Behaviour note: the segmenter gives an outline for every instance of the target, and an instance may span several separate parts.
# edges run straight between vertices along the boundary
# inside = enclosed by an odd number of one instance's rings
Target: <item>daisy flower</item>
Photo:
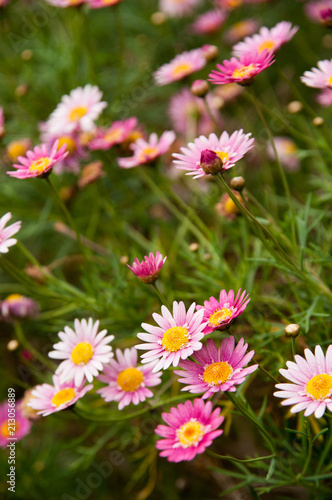
[[[135,406],[154,395],[147,387],[151,387],[159,385],[161,381],[161,376],[162,372],[154,373],[152,371],[154,363],[141,366],[137,366],[137,350],[134,348],[126,348],[123,353],[120,349],[116,350],[117,361],[113,358],[109,364],[104,366],[103,374],[98,377],[98,380],[109,385],[102,388],[97,391],[106,402],[114,401],[118,402],[118,409],[121,410],[132,402]]]
[[[225,192],[222,196],[220,201],[216,204],[215,208],[218,214],[223,217],[231,221],[235,220],[235,219],[240,213],[239,209],[235,204],[231,197]],[[243,200],[240,194],[236,190],[231,190],[240,203],[244,204]]]
[[[13,164],[13,167],[17,169],[17,171],[8,171],[7,174],[18,179],[24,179],[34,177],[45,177],[51,173],[51,169],[55,164],[64,160],[68,154],[66,150],[66,144],[63,144],[58,150],[59,142],[57,139],[50,149],[46,144],[42,144],[27,152],[25,157],[21,156],[18,157],[19,164]]]
[[[291,413],[296,413],[305,410],[304,415],[307,417],[314,413],[316,418],[321,418],[326,410],[332,411],[332,345],[329,345],[325,357],[321,347],[317,344],[314,355],[309,349],[305,349],[304,353],[306,359],[298,355],[294,355],[295,362],[289,361],[286,364],[288,369],[280,369],[279,372],[292,383],[278,384],[275,387],[281,390],[274,393],[274,396],[285,399],[280,403],[285,406],[294,405],[291,409]]]
[[[162,417],[167,425],[158,425],[155,432],[164,439],[158,440],[156,444],[156,448],[161,451],[160,456],[166,457],[169,462],[191,461],[198,454],[203,453],[207,447],[209,447],[214,439],[222,434],[224,430],[215,430],[224,422],[224,417],[220,415],[220,408],[215,409],[212,413],[212,404],[210,401],[205,403],[200,399],[196,399],[192,402],[187,400],[184,404],[180,403],[177,407],[172,407],[169,413],[162,413]]]
[[[216,33],[221,27],[225,21],[227,17],[226,12],[221,10],[212,10],[205,13],[198,17],[194,23],[190,27],[193,33],[200,35],[208,35]]]
[[[305,71],[304,76],[300,77],[302,82],[309,87],[326,89],[327,88],[332,88],[332,59],[328,60],[319,61],[317,65],[319,69],[315,68],[311,68],[312,71]]]
[[[151,251],[149,256],[145,256],[143,261],[141,263],[136,256],[132,266],[127,264],[127,266],[143,283],[147,284],[151,284],[157,281],[161,269],[166,261],[167,257],[163,258],[162,254],[158,250],[155,256]]]
[[[16,222],[7,227],[5,227],[8,222],[12,217],[12,213],[8,212],[0,218],[0,253],[8,253],[10,247],[16,244],[17,240],[11,237],[15,234],[21,229],[21,221]]]
[[[47,416],[51,414],[62,410],[74,404],[77,400],[81,398],[89,391],[93,388],[92,384],[88,385],[84,387],[84,382],[77,386],[75,385],[74,381],[68,382],[62,382],[59,375],[54,375],[52,379],[53,381],[53,385],[47,384],[46,383],[36,386],[32,391],[30,400],[26,405],[37,411],[38,415]]]
[[[31,298],[25,297],[19,294],[10,294],[5,300],[0,303],[0,315],[1,319],[8,321],[31,318],[38,316],[40,309],[39,305],[36,301]]]
[[[167,152],[174,141],[176,137],[174,131],[165,131],[158,140],[157,133],[152,133],[147,140],[140,138],[130,145],[130,148],[133,152],[133,156],[126,158],[117,158],[118,163],[121,168],[132,168],[144,164],[152,163],[157,158]]]
[[[244,344],[244,338],[240,339],[236,347],[234,336],[228,338],[224,338],[219,349],[215,345],[212,339],[208,339],[206,345],[198,352],[193,357],[194,361],[186,360],[180,362],[179,366],[183,370],[175,370],[174,373],[182,378],[177,379],[180,383],[187,384],[182,390],[197,394],[204,393],[201,399],[206,399],[210,397],[215,393],[221,391],[236,392],[236,386],[245,381],[246,376],[257,369],[258,364],[243,368],[251,360],[254,355],[253,350],[245,354],[249,344]]]
[[[332,25],[332,0],[323,0],[319,1],[309,2],[304,7],[306,15],[310,20],[328,27]]]
[[[90,141],[89,146],[90,150],[107,150],[115,145],[120,144],[126,140],[137,125],[137,117],[132,117],[125,120],[113,122],[111,126],[107,129],[99,129],[95,138]]]
[[[86,2],[84,1],[86,0],[44,0],[48,3],[57,7],[64,8],[69,7],[73,7],[81,5]]]
[[[243,41],[236,44],[233,48],[233,55],[240,57],[245,54],[251,54],[255,52],[261,53],[262,51],[275,52],[280,49],[280,47],[292,38],[298,30],[298,26],[292,27],[291,22],[282,21],[272,28],[262,27],[257,35],[256,33],[251,37],[245,37]]]
[[[145,331],[150,333],[138,333],[137,337],[146,343],[135,346],[138,349],[149,351],[141,356],[143,363],[155,362],[159,360],[153,369],[154,373],[161,369],[166,369],[172,364],[175,368],[179,363],[180,359],[185,359],[195,351],[199,350],[203,347],[200,341],[204,336],[203,330],[206,324],[202,322],[204,311],[199,311],[195,313],[195,303],[191,304],[190,308],[186,311],[184,303],[173,301],[173,314],[164,306],[161,307],[162,316],[156,313],[152,315],[158,326],[154,326],[144,323],[141,325]]]
[[[15,439],[14,443],[15,442],[21,439],[30,432],[31,422],[27,418],[23,417],[20,408],[19,410],[20,400],[16,403],[17,404],[11,402],[10,393],[9,396],[9,401],[6,401],[0,404],[0,447],[5,449],[9,443]],[[12,420],[9,416],[12,410],[13,415],[15,411],[15,416]],[[16,405],[13,407],[10,405],[14,404]],[[12,434],[14,431],[14,435]]]
[[[159,10],[166,14],[170,17],[182,17],[191,14],[198,5],[202,3],[202,0],[160,0],[159,5]]]
[[[15,162],[17,161],[19,156],[24,156],[28,150],[32,147],[32,143],[30,139],[28,138],[24,138],[20,139],[14,140],[9,143],[6,148],[6,152],[11,162]]]
[[[204,151],[212,151],[219,157],[222,163],[222,170],[226,170],[234,166],[236,162],[240,160],[248,150],[253,147],[254,139],[250,137],[252,133],[244,134],[242,129],[234,132],[231,136],[225,131],[221,134],[220,139],[216,134],[212,133],[207,137],[201,136],[195,139],[193,143],[189,143],[186,147],[181,147],[181,153],[174,153],[173,157],[177,159],[173,162],[179,170],[188,170],[187,175],[193,175],[195,179],[207,175],[201,166],[201,156]]]
[[[49,353],[49,357],[55,359],[64,359],[56,370],[56,374],[61,374],[61,381],[70,381],[74,379],[76,386],[80,386],[85,378],[91,383],[94,376],[97,376],[99,371],[103,371],[103,365],[109,362],[113,356],[112,347],[107,344],[113,340],[114,336],[107,336],[107,330],[103,330],[98,333],[99,321],[93,322],[91,317],[88,322],[84,319],[81,320],[75,319],[74,323],[75,331],[66,325],[64,331],[58,334],[61,341],[53,346],[55,350]]]
[[[86,0],[85,4],[86,3],[88,4],[90,8],[95,9],[106,7],[110,7],[119,3],[123,0]]]
[[[234,299],[234,291],[230,290],[228,294],[224,289],[220,291],[219,300],[213,297],[204,302],[204,306],[197,305],[197,311],[204,311],[203,320],[206,325],[203,331],[205,335],[209,334],[215,330],[223,330],[238,316],[245,310],[250,300],[248,293],[247,296],[245,290],[241,295],[241,288]]]
[[[184,52],[176,56],[173,60],[159,68],[154,74],[155,80],[157,85],[162,86],[184,78],[193,73],[203,68],[207,62],[201,49],[196,49]]]
[[[332,89],[330,88],[328,88],[323,90],[316,96],[316,100],[321,106],[328,107],[332,105]]]
[[[297,146],[293,140],[287,137],[274,137],[274,144],[280,161],[283,166],[289,171],[296,171],[299,169],[300,165],[299,159],[297,154],[298,150]],[[275,154],[270,142],[266,145],[267,155],[270,159],[275,161]]]
[[[253,19],[245,19],[231,26],[225,33],[223,38],[226,43],[232,45],[246,36],[249,36],[255,33],[259,27],[259,23]]]

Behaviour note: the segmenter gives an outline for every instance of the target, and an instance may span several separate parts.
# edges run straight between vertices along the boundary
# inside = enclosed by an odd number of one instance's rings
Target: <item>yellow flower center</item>
[[[266,40],[259,45],[258,50],[259,53],[263,52],[265,50],[271,51],[273,50],[275,46],[275,42],[272,40]]]
[[[222,307],[217,310],[212,314],[211,315],[209,319],[209,324],[214,326],[218,326],[232,316],[233,311],[230,309],[224,308]]]
[[[140,387],[144,379],[143,373],[136,368],[127,368],[118,374],[117,381],[118,384],[123,391],[129,392],[133,392]]]
[[[41,157],[36,160],[32,161],[32,162],[29,168],[29,171],[33,173],[37,173],[42,174],[47,168],[51,163],[51,159],[47,157]]]
[[[234,70],[233,75],[234,78],[242,78],[240,79],[250,78],[251,76],[254,72],[256,68],[254,64],[251,63],[250,65],[240,67]]]
[[[118,3],[119,0],[102,0],[102,3],[106,5],[112,5]]]
[[[224,205],[224,209],[228,214],[235,215],[239,213],[239,211],[237,207],[231,198],[229,197],[226,201]]]
[[[158,148],[154,147],[150,147],[148,146],[141,151],[139,155],[139,161],[141,162],[145,162],[151,159],[154,159],[159,152]]]
[[[19,155],[20,156],[24,156],[28,148],[28,144],[26,140],[19,140],[17,141],[13,141],[8,144],[7,149],[7,153],[11,161],[16,161]]]
[[[73,154],[76,150],[76,144],[74,139],[70,136],[62,136],[58,138],[59,142],[58,147],[58,151],[65,143],[66,145],[66,150],[70,153],[68,154]]]
[[[69,115],[70,122],[71,121],[77,121],[85,115],[87,111],[87,108],[85,107],[77,107],[73,109],[72,109]]]
[[[289,142],[285,142],[283,146],[284,152],[287,154],[292,154],[296,152],[297,150],[297,148],[295,144],[290,141]]]
[[[192,418],[184,424],[176,431],[176,435],[180,444],[183,448],[187,448],[191,446],[197,446],[201,440],[205,433],[205,429],[203,425],[194,418]]]
[[[90,343],[84,342],[82,342],[75,346],[75,347],[72,352],[71,357],[72,361],[77,365],[84,365],[88,363],[92,357],[94,352],[94,350]]]
[[[57,407],[66,403],[68,403],[74,399],[76,395],[75,389],[71,388],[66,388],[57,392],[53,397],[51,401],[53,405]]]
[[[226,3],[226,7],[231,8],[232,8],[232,9],[237,7],[241,5],[243,1],[244,0],[228,0]]]
[[[22,295],[18,294],[13,294],[9,295],[6,299],[5,298],[6,302],[15,302],[21,299],[22,297]]]
[[[204,382],[210,385],[217,385],[222,384],[228,380],[231,376],[233,372],[233,368],[229,364],[228,362],[216,362],[209,365],[205,369],[203,374],[203,378]]]
[[[119,141],[122,139],[123,131],[121,128],[117,128],[109,131],[105,133],[104,138],[105,141],[111,142],[115,141]]]
[[[312,399],[322,401],[331,396],[332,392],[332,376],[329,374],[320,374],[315,376],[310,379],[306,386],[306,390],[307,396],[311,397]]]
[[[178,325],[177,327],[173,327],[167,330],[164,334],[162,340],[162,345],[164,349],[170,352],[175,352],[187,346],[189,342],[189,333],[187,329]]]
[[[250,23],[249,23],[246,21],[241,21],[235,24],[234,24],[230,31],[234,32],[238,37],[244,37],[248,32],[249,27],[250,29]]]
[[[191,73],[193,68],[191,63],[187,63],[180,63],[175,66],[172,71],[172,73],[173,77],[177,78],[181,78]]]
[[[224,165],[229,159],[229,154],[227,152],[219,151],[214,152],[217,154],[223,163]]]
[[[0,435],[4,438],[8,438],[13,437],[17,434],[20,427],[18,422],[16,419],[14,424],[9,424],[8,423],[6,419],[5,421],[3,421],[0,427]],[[8,426],[9,425],[9,427],[12,429],[8,429]],[[14,431],[15,428],[15,433]]]

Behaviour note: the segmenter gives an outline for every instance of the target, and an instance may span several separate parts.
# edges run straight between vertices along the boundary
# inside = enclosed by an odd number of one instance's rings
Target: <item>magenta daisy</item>
[[[332,59],[330,60],[324,60],[317,63],[318,68],[311,68],[312,71],[305,71],[304,76],[300,77],[302,82],[309,87],[326,89],[324,88],[332,88]]]
[[[126,158],[117,158],[118,163],[121,168],[132,168],[144,164],[152,163],[157,158],[167,152],[174,141],[176,137],[174,131],[165,131],[158,140],[157,133],[152,133],[147,140],[139,137],[134,143],[130,145],[130,148],[133,152],[133,156]]]
[[[254,355],[253,350],[245,354],[249,344],[244,344],[244,340],[242,337],[236,346],[234,336],[229,337],[224,338],[219,349],[215,345],[212,339],[208,339],[205,346],[193,356],[194,361],[186,360],[180,362],[179,366],[183,370],[175,370],[174,373],[180,376],[179,381],[184,384],[189,384],[181,390],[197,394],[204,393],[202,397],[204,400],[210,397],[215,393],[221,391],[236,392],[236,386],[245,381],[246,376],[253,372],[257,369],[258,364],[252,365],[246,368],[243,367],[248,364]]]
[[[167,257],[163,258],[162,254],[158,250],[155,256],[151,251],[149,256],[145,256],[143,261],[141,263],[136,256],[132,266],[127,264],[128,268],[145,284],[150,284],[154,283],[158,279],[160,271],[166,261]]]
[[[243,55],[238,59],[233,56],[230,60],[224,60],[222,64],[217,64],[218,70],[214,70],[210,73],[208,81],[216,85],[221,84],[233,83],[234,82],[243,85],[249,85],[252,83],[256,76],[276,61],[273,58],[273,53],[266,50],[260,53],[255,52],[253,53],[247,53]]]
[[[10,442],[15,442],[21,439],[30,432],[31,426],[31,422],[27,418],[23,417],[21,410],[19,409],[20,401],[15,402],[15,398],[11,396],[10,391],[8,394],[8,400],[0,404],[0,447],[5,449]]]
[[[221,27],[225,21],[227,17],[226,12],[221,10],[212,10],[205,13],[198,17],[195,22],[191,25],[191,29],[195,34],[202,35],[208,35],[216,33]]]
[[[221,161],[222,165],[222,170],[226,170],[234,166],[236,162],[240,160],[248,150],[253,147],[254,139],[250,137],[252,133],[244,134],[242,129],[234,132],[231,136],[225,131],[221,134],[220,139],[216,134],[212,133],[208,137],[202,136],[195,139],[193,143],[189,143],[186,147],[181,148],[182,155],[174,152],[173,157],[177,159],[173,162],[179,170],[188,170],[187,175],[193,175],[195,179],[207,175],[201,166],[201,157],[203,152],[208,150],[217,154]]]
[[[207,447],[209,447],[214,439],[222,434],[224,430],[215,430],[224,422],[224,417],[220,415],[220,408],[215,409],[212,413],[212,404],[210,401],[205,403],[202,399],[196,399],[192,402],[187,400],[184,404],[180,403],[177,407],[172,407],[169,413],[162,413],[162,417],[167,425],[158,425],[155,432],[164,439],[158,440],[156,444],[156,448],[161,451],[160,456],[166,457],[169,462],[191,461],[198,454],[203,453]]]
[[[159,385],[161,381],[161,372],[153,373],[154,363],[141,366],[137,366],[137,350],[134,348],[126,348],[123,353],[120,349],[116,350],[117,361],[113,358],[109,364],[104,366],[103,373],[97,379],[109,385],[97,391],[106,402],[114,401],[119,402],[118,409],[120,410],[132,403],[136,405],[148,398],[153,397],[153,392],[147,388]]]
[[[159,0],[159,7],[160,11],[166,14],[170,17],[180,17],[185,16],[191,14],[198,5],[202,3],[202,0]]]
[[[0,304],[0,318],[8,321],[12,321],[20,319],[34,318],[39,315],[40,309],[39,304],[31,298],[23,296],[19,294],[11,294],[4,299]]]
[[[47,416],[51,414],[62,410],[74,404],[77,400],[81,398],[89,391],[93,388],[92,384],[84,386],[84,382],[78,386],[75,385],[74,381],[68,382],[61,382],[60,375],[53,375],[53,385],[47,384],[46,383],[37,386],[32,390],[30,399],[27,405],[37,411],[38,415]]]
[[[16,222],[12,224],[5,228],[6,225],[12,217],[12,213],[8,212],[0,218],[0,254],[8,253],[10,247],[16,244],[17,240],[11,237],[15,234],[21,229],[21,221]]]
[[[61,381],[70,381],[74,379],[76,386],[80,386],[85,378],[90,382],[98,375],[98,372],[103,370],[103,365],[109,362],[113,356],[112,347],[107,344],[113,340],[114,336],[107,336],[107,330],[103,330],[98,333],[99,321],[93,322],[91,317],[88,322],[84,319],[81,320],[75,319],[74,323],[75,331],[66,325],[64,331],[58,334],[61,341],[53,346],[55,350],[49,353],[49,357],[55,359],[64,359],[56,370],[56,374],[61,374]]]
[[[157,85],[162,86],[184,78],[189,75],[203,68],[207,62],[201,49],[195,49],[193,50],[184,52],[176,56],[173,60],[159,68],[154,74]]]
[[[223,330],[238,316],[245,310],[250,300],[248,293],[246,296],[246,291],[241,293],[241,288],[234,298],[234,291],[230,290],[228,294],[224,289],[220,291],[219,300],[213,297],[204,302],[204,306],[197,305],[197,311],[204,311],[203,321],[207,323],[203,331],[205,335],[209,334],[215,330]]]
[[[132,117],[122,121],[117,121],[113,123],[108,129],[98,129],[96,137],[89,142],[89,148],[92,150],[107,150],[115,145],[120,144],[126,140],[137,125],[137,117]]]
[[[161,307],[162,316],[156,313],[152,315],[158,326],[154,326],[144,323],[141,325],[145,331],[150,333],[138,333],[137,337],[146,343],[135,346],[138,349],[149,351],[141,356],[142,363],[157,362],[153,370],[154,373],[161,369],[166,369],[172,364],[175,368],[179,363],[180,359],[185,359],[194,352],[202,348],[202,344],[200,341],[204,336],[203,330],[207,323],[202,323],[204,311],[199,311],[195,313],[195,303],[192,304],[186,313],[185,303],[173,301],[173,314],[164,306]]]
[[[328,27],[332,26],[332,0],[321,0],[319,1],[315,1],[307,3],[304,8],[307,15],[309,19]]]
[[[321,418],[326,410],[332,411],[332,345],[329,345],[325,357],[321,347],[317,344],[314,355],[309,349],[305,349],[304,353],[306,359],[298,355],[294,356],[295,362],[289,361],[286,364],[288,369],[280,369],[279,372],[288,380],[293,383],[278,384],[274,387],[281,390],[274,393],[274,396],[285,399],[280,403],[285,406],[294,405],[291,409],[291,413],[296,413],[305,410],[304,415],[306,417],[314,413],[316,418]]]
[[[16,171],[8,171],[7,174],[18,179],[24,179],[34,177],[45,177],[50,174],[52,168],[55,164],[64,160],[68,154],[66,150],[66,144],[62,145],[58,150],[59,142],[57,139],[50,149],[45,143],[34,148],[34,149],[27,152],[25,157],[21,156],[18,157],[19,164],[13,164],[13,167],[17,169]]]

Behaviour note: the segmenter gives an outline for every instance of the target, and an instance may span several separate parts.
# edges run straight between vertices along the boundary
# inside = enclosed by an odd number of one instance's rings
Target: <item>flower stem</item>
[[[301,475],[301,477],[305,475],[311,459],[313,445],[312,441],[311,430],[310,425],[308,417],[306,420],[307,434],[308,443],[307,448],[307,457],[302,471],[300,475]]]
[[[14,322],[14,327],[17,339],[22,346],[33,354],[33,356],[37,359],[44,365],[45,365],[53,371],[54,371],[55,365],[54,363],[50,361],[36,350],[25,337],[23,330],[20,323],[17,321]]]
[[[162,304],[163,304],[171,311],[172,309],[170,305],[165,297],[162,293],[155,282],[155,283],[152,283],[151,285],[153,288],[155,292],[159,298]]]

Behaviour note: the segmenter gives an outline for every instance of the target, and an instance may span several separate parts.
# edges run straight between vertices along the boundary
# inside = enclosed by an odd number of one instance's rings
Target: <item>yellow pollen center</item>
[[[284,151],[287,154],[292,154],[296,152],[297,150],[297,148],[295,144],[291,142],[288,142],[283,145]]]
[[[7,147],[7,153],[11,160],[15,162],[18,157],[19,156],[24,156],[28,148],[26,141],[12,141]]]
[[[223,163],[223,164],[227,163],[227,162],[229,159],[229,154],[227,152],[219,151],[214,152],[217,154]]]
[[[66,145],[66,150],[70,153],[68,154],[73,154],[76,150],[76,145],[75,141],[72,137],[68,136],[61,136],[62,137],[59,137],[58,151],[65,143]]]
[[[77,121],[85,115],[87,111],[87,108],[85,107],[79,107],[72,109],[69,115],[69,119],[72,121]]]
[[[250,78],[256,68],[254,64],[251,64],[247,66],[243,66],[234,70],[233,75],[234,78],[242,78],[240,79]]]
[[[184,424],[178,429],[177,428],[176,434],[180,444],[183,448],[187,448],[191,446],[197,446],[201,440],[205,433],[205,429],[203,425],[195,419],[193,418]]]
[[[224,209],[228,214],[235,215],[239,213],[239,211],[237,207],[231,198],[229,197],[226,201],[224,205]]]
[[[191,73],[192,69],[192,64],[188,63],[178,63],[180,64],[176,65],[172,71],[173,77],[177,78],[181,78]]]
[[[3,421],[0,427],[0,435],[5,438],[15,437],[15,436],[18,432],[20,426],[19,425],[17,420],[16,419],[14,424],[9,424],[7,420],[6,420],[4,421]],[[12,433],[14,430],[15,428],[15,430],[14,434],[9,434]],[[11,428],[9,429],[8,430],[8,425]]]
[[[205,369],[203,374],[203,378],[204,382],[210,385],[217,385],[225,383],[229,379],[233,372],[233,368],[229,364],[228,362],[216,362],[209,365]]]
[[[244,0],[228,0],[226,6],[229,8],[233,8],[237,7],[242,4],[242,1]]]
[[[265,50],[271,51],[273,50],[275,46],[275,42],[272,40],[266,40],[259,45],[258,50],[259,53],[263,52]]]
[[[72,361],[77,365],[84,365],[88,363],[92,357],[94,352],[94,350],[90,343],[84,342],[82,342],[75,346],[75,347],[72,352],[71,357]]]
[[[189,342],[189,333],[187,329],[178,325],[177,327],[173,327],[167,330],[164,334],[162,340],[162,345],[164,349],[170,352],[175,352],[187,346]]]
[[[46,157],[41,157],[36,160],[32,161],[31,166],[30,164],[29,171],[31,171],[32,173],[36,173],[42,174],[47,168],[51,163],[51,162],[50,158]]]
[[[321,401],[325,399],[330,397],[332,393],[332,376],[329,374],[320,374],[315,376],[310,379],[306,386],[306,392],[308,396],[315,400],[319,400]]]
[[[132,392],[139,388],[142,383],[144,379],[143,373],[136,368],[127,368],[118,374],[117,381],[118,384],[122,390],[128,392]]]
[[[104,138],[105,141],[111,142],[116,141],[120,141],[122,138],[123,134],[123,130],[120,128],[116,129],[114,129],[109,131],[105,133]]]
[[[51,401],[53,405],[57,407],[63,404],[68,403],[74,399],[76,395],[75,389],[71,388],[66,388],[57,392],[53,397]]]
[[[15,302],[21,299],[22,297],[22,295],[18,294],[12,294],[5,298],[6,302]]]
[[[102,3],[106,5],[112,5],[118,2],[120,0],[102,0]]]
[[[328,78],[327,83],[331,88],[332,86],[332,75]]]
[[[209,319],[209,324],[214,326],[218,326],[232,316],[232,310],[230,309],[224,308],[220,308],[217,310],[212,314],[211,315]]]
[[[146,147],[140,152],[139,157],[139,161],[144,162],[145,162],[148,160],[153,159],[157,156],[159,152],[158,148],[154,147]]]

